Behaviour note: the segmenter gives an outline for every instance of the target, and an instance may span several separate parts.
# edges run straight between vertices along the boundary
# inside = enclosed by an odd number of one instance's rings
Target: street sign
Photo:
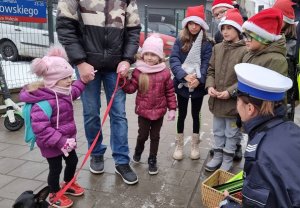
[[[43,23],[47,22],[46,13],[46,0],[0,0],[0,21],[24,22],[28,22]]]

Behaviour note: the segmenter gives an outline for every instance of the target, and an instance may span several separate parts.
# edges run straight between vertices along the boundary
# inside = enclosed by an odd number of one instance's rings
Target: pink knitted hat
[[[161,58],[165,57],[164,56],[163,49],[163,41],[159,36],[155,34],[147,38],[144,42],[141,53],[142,57],[146,52],[150,52],[155,54]]]
[[[56,46],[51,46],[47,54],[47,55],[42,58],[36,58],[32,61],[31,65],[31,69],[33,73],[35,73],[38,77],[42,77],[43,78],[45,87],[50,88],[51,88],[56,85],[56,83],[60,80],[70,76],[73,75],[73,69],[69,63],[68,62],[67,54],[66,53],[63,47],[58,45]]]

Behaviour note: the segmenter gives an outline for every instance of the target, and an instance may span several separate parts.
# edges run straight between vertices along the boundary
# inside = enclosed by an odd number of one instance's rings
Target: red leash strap
[[[108,105],[104,114],[103,121],[102,119],[101,127],[93,141],[93,142],[85,156],[83,161],[79,168],[76,172],[74,176],[71,181],[70,181],[64,186],[65,187],[58,192],[57,192],[52,204],[54,204],[67,190],[76,180],[77,177],[79,173],[85,164],[95,146],[98,140],[101,133],[102,128],[106,120],[112,105],[116,92],[123,87],[126,83],[126,79],[124,78],[123,77],[124,82],[120,88],[119,86],[120,74],[118,73],[117,79],[114,91],[112,95]]]

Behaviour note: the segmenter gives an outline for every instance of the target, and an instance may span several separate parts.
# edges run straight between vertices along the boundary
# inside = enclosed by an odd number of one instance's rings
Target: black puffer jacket
[[[95,69],[102,72],[111,72],[115,71],[119,62],[123,60],[127,60],[132,64],[134,61],[134,56],[137,51],[139,45],[140,23],[137,7],[136,0],[87,0],[83,1],[73,0],[60,0],[58,4],[58,9],[56,29],[57,31],[59,41],[66,49],[70,62],[75,65],[86,62],[94,66]]]

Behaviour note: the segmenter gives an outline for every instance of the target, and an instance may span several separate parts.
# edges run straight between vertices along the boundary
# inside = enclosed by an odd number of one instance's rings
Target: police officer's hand
[[[77,65],[80,76],[80,79],[83,81],[81,82],[87,83],[95,78],[95,72],[97,71],[95,71],[93,66],[85,62],[82,63],[78,65]]]
[[[117,69],[117,73],[120,73],[121,77],[127,77],[129,69],[130,69],[130,63],[126,61],[121,61],[118,65]]]

